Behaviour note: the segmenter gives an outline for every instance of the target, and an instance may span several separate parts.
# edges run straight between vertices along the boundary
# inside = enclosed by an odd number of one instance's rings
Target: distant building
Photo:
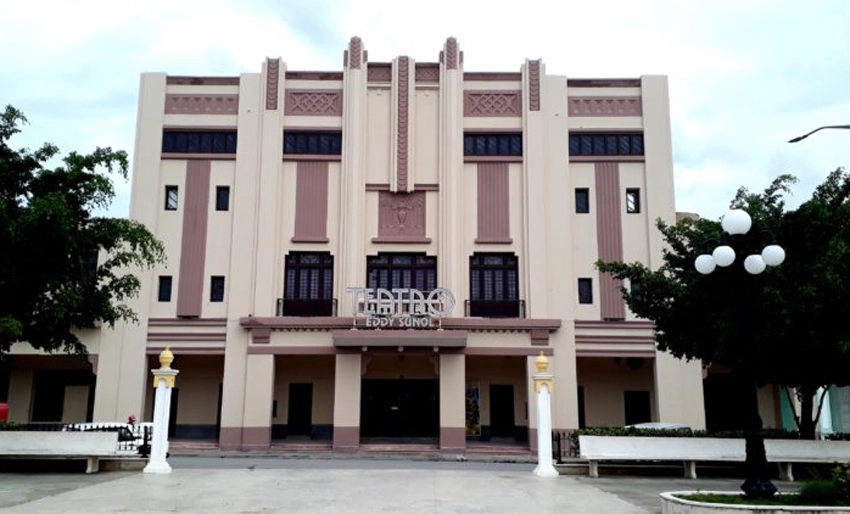
[[[629,79],[582,79],[550,74],[541,60],[526,60],[517,72],[467,72],[456,40],[448,38],[436,63],[399,57],[389,62],[369,62],[361,40],[351,39],[341,72],[291,71],[281,59],[267,59],[260,72],[233,77],[187,77],[145,72],[141,79],[131,207],[132,217],[146,224],[167,245],[168,263],[142,276],[141,298],[132,304],[140,323],[80,332],[92,355],[88,362],[38,354],[24,345],[15,346],[9,382],[11,417],[17,420],[124,420],[131,414],[152,419],[151,368],[158,366],[156,355],[169,344],[179,373],[173,404],[174,437],[218,440],[221,449],[265,449],[275,440],[297,437],[329,440],[337,450],[351,450],[374,438],[427,439],[446,452],[463,452],[469,439],[533,441],[535,402],[530,376],[538,353],[549,354],[554,375],[553,426],[556,430],[662,421],[705,427],[702,368],[655,350],[652,326],[626,310],[617,282],[593,268],[596,259],[642,261],[655,268],[662,263],[662,241],[654,220],[676,221],[667,77],[651,76]]]

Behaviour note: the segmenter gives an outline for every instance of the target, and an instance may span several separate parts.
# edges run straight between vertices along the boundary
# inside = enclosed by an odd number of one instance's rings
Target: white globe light
[[[733,209],[723,216],[721,223],[723,230],[728,233],[733,235],[738,234],[746,234],[749,230],[751,228],[752,222],[750,215],[742,209]]]
[[[784,262],[785,256],[785,251],[780,245],[768,245],[762,251],[761,255],[766,265],[771,266],[777,266]]]
[[[726,245],[716,247],[712,253],[713,260],[718,266],[725,267],[731,265],[734,261],[736,256],[735,252],[730,246]]]
[[[755,275],[759,274],[763,272],[766,266],[764,261],[761,256],[762,255],[754,254],[747,257],[744,262],[744,266],[747,272],[751,274]]]
[[[708,274],[714,271],[716,266],[715,261],[711,255],[706,254],[702,254],[697,257],[695,261],[695,267],[698,272],[702,274]]]

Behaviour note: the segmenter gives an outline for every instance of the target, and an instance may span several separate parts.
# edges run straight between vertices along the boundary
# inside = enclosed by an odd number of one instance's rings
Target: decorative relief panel
[[[415,67],[415,83],[439,83],[440,75],[440,70],[438,64],[425,63],[421,64],[417,63]]]
[[[349,45],[348,56],[348,66],[353,69],[360,69],[363,61],[363,44],[361,39],[355,36],[351,38]]]
[[[369,63],[367,70],[367,82],[382,82],[389,83],[392,79],[392,73],[391,64],[387,63]]]
[[[290,115],[313,116],[342,116],[342,90],[298,90],[286,89],[285,115]]]
[[[398,71],[397,124],[397,142],[396,155],[397,159],[396,168],[397,190],[401,192],[408,192],[408,175],[409,147],[408,143],[410,135],[409,131],[410,113],[409,109],[410,95],[409,85],[410,75],[410,59],[405,56],[400,56],[397,63]]]
[[[209,94],[205,95],[189,94],[166,94],[165,107],[164,113],[169,114],[238,114],[238,94]]]
[[[617,117],[642,116],[642,101],[640,96],[626,96],[622,97],[570,97],[568,100],[568,112],[569,116],[597,117]]]
[[[456,38],[450,36],[445,43],[445,49],[442,56],[446,65],[446,69],[457,69],[460,61],[459,48]]]
[[[379,198],[378,237],[372,242],[425,243],[431,241],[425,238],[426,222],[426,192],[400,193],[395,193],[380,191]]]
[[[266,110],[277,110],[278,106],[278,98],[279,70],[280,60],[268,58],[267,60],[266,73]]]
[[[533,60],[528,62],[529,86],[529,111],[540,111],[540,60]]]
[[[521,91],[466,91],[464,94],[464,116],[471,117],[517,117],[521,116]]]

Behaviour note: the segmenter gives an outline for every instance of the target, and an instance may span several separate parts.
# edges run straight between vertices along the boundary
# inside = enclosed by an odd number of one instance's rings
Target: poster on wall
[[[480,390],[477,382],[468,382],[466,390],[466,436],[481,436],[480,411]]]

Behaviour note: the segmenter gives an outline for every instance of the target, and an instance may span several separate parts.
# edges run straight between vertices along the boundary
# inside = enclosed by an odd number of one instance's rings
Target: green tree
[[[164,261],[164,246],[140,223],[127,219],[94,216],[93,211],[107,207],[116,195],[110,174],[116,172],[126,179],[128,167],[127,153],[100,147],[87,156],[73,152],[62,159],[63,165],[49,169],[46,163],[58,154],[58,148],[48,143],[34,151],[11,149],[9,142],[27,120],[18,109],[8,106],[0,115],[0,356],[8,353],[12,343],[22,341],[42,350],[86,354],[85,347],[75,334],[76,329],[103,323],[109,326],[120,320],[136,320],[135,314],[125,301],[138,294],[140,282],[133,272]]]
[[[599,270],[640,285],[632,290],[621,288],[625,301],[636,315],[654,321],[657,347],[678,357],[723,365],[738,375],[762,384],[774,383],[796,391],[802,407],[795,417],[802,437],[813,439],[821,405],[813,405],[817,388],[850,384],[850,311],[850,177],[841,168],[831,173],[808,200],[795,210],[786,211],[783,198],[795,180],[791,175],[779,176],[761,195],[740,189],[729,207],[745,209],[754,221],[748,235],[725,236],[719,223],[708,219],[682,220],[674,225],[657,222],[667,244],[660,269],[652,270],[640,263],[597,262]],[[696,255],[710,252],[725,237],[738,254],[734,264],[704,276],[693,268]],[[786,250],[787,258],[781,266],[768,268],[760,275],[749,275],[742,266],[743,258],[775,242]]]

